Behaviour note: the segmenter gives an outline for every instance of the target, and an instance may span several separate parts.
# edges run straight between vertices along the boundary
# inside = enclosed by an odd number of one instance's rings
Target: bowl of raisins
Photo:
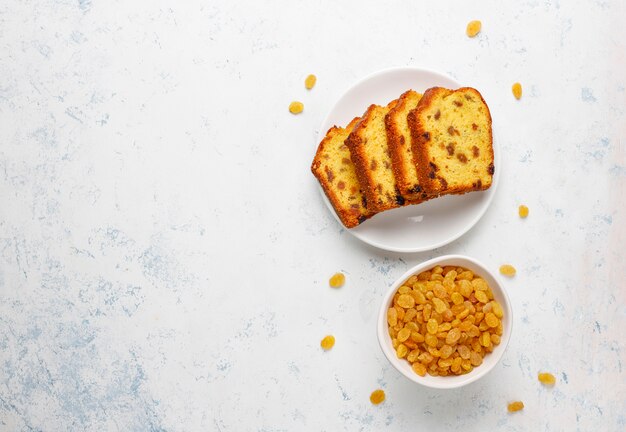
[[[448,255],[429,260],[410,269],[392,285],[383,300],[378,318],[378,339],[383,352],[392,365],[410,380],[431,388],[448,389],[461,387],[475,381],[485,375],[498,364],[509,342],[512,326],[512,312],[509,298],[495,274],[477,260],[462,255]]]

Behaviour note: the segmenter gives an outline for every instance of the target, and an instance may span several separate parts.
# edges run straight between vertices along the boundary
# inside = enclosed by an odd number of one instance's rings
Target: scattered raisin
[[[518,209],[518,213],[520,218],[525,218],[528,216],[529,212],[529,211],[528,207],[524,205],[520,205]]]
[[[373,391],[370,396],[370,400],[372,404],[377,405],[385,401],[385,393],[382,389],[378,389],[374,391]]]
[[[505,264],[500,266],[499,270],[501,274],[506,276],[511,277],[515,276],[516,272],[516,269],[511,265],[509,264]]]
[[[467,157],[462,153],[458,153],[457,156],[458,160],[463,163],[467,163]]]
[[[515,98],[518,100],[521,98],[522,94],[522,87],[520,83],[517,82],[512,85],[512,92]]]
[[[330,278],[329,283],[329,285],[334,288],[339,288],[343,286],[345,282],[345,275],[341,273],[336,273]]]
[[[480,20],[473,20],[468,23],[466,28],[466,32],[467,36],[472,38],[476,36],[481,30],[482,25]]]
[[[311,74],[307,76],[305,80],[305,85],[306,89],[310,90],[311,89],[315,86],[316,82],[316,76],[312,74]]]
[[[556,379],[554,375],[550,373],[544,373],[539,373],[538,375],[538,379],[542,384],[550,386],[554,385],[556,383]]]
[[[327,335],[321,340],[320,345],[323,349],[327,351],[331,349],[334,345],[335,344],[335,340],[334,336],[330,335]]]
[[[297,101],[293,101],[289,106],[289,109],[290,113],[294,114],[298,114],[302,113],[304,107],[303,103]]]
[[[519,401],[515,401],[508,404],[507,408],[509,412],[514,412],[522,410],[524,407],[524,406],[523,402]]]
[[[440,110],[437,110],[437,111],[434,116],[435,120],[438,120],[440,118],[441,114]]]

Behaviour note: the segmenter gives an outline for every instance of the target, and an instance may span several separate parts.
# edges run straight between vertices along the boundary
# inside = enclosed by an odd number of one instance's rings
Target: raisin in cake
[[[351,158],[356,168],[356,172],[363,191],[366,197],[368,206],[372,211],[379,212],[404,205],[405,200],[398,191],[390,157],[385,126],[385,117],[397,101],[395,100],[385,106],[371,105],[367,110],[346,141],[346,144],[350,150]]]
[[[487,105],[479,92],[472,88],[461,88],[455,91],[436,87],[426,91],[415,109],[407,117],[411,131],[413,152],[420,182],[426,193],[436,195],[452,193],[460,194],[472,191],[488,189],[491,185],[494,172],[494,158],[492,142],[491,116]]]
[[[410,130],[407,121],[407,116],[409,112],[415,109],[422,96],[421,94],[412,90],[409,90],[401,95],[396,104],[389,112],[386,116],[385,122],[388,144],[397,186],[400,193],[405,199],[411,203],[417,203],[423,201],[426,197],[418,178],[416,166],[413,155]]]
[[[350,156],[350,152],[344,142],[360,119],[356,117],[346,128],[332,127],[320,143],[311,168],[313,173],[319,182],[341,221],[348,228],[355,227],[373,215],[368,209]]]

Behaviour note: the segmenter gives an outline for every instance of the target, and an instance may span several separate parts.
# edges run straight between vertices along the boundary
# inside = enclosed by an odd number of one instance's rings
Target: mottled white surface
[[[625,264],[626,136],[626,8],[622,1],[427,2],[401,1],[228,2],[204,1],[4,0],[0,5],[0,425],[1,431],[148,430],[283,431],[304,430],[623,431],[626,427]],[[501,184],[491,209],[472,231],[450,245],[425,254],[394,255],[364,246],[339,226],[323,204],[309,170],[318,126],[340,93],[365,74],[396,65],[422,66],[449,73],[461,82],[479,88],[490,105],[503,149]],[[502,363],[487,378],[455,392],[430,391],[413,385],[388,365],[375,338],[375,316],[385,288],[411,265],[442,253],[470,254],[495,268],[507,261],[518,267],[518,276],[506,283],[516,313],[512,341]],[[541,387],[535,377],[539,370],[554,371],[559,382],[552,390]],[[342,290],[328,289],[327,278],[341,269],[349,278]],[[483,20],[483,32],[473,40],[464,35],[466,23],[473,18]],[[386,389],[387,402],[373,407],[367,397],[377,386]],[[318,341],[329,332],[338,340],[332,352],[321,352]],[[519,398],[527,405],[523,413],[506,414],[506,403]],[[293,99],[303,100],[306,112],[294,118],[286,108]],[[524,99],[515,102],[509,87],[517,80],[524,84]],[[317,73],[318,85],[309,93],[302,84],[307,73]],[[530,206],[531,216],[522,222],[515,213],[520,202]]]

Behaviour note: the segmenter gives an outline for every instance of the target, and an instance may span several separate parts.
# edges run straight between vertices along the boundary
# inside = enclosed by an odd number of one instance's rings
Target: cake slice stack
[[[411,89],[385,106],[371,105],[361,118],[354,118],[346,128],[332,127],[320,144],[311,168],[340,219],[347,228],[352,228],[378,213],[405,205],[416,204],[441,195],[456,194],[488,189],[491,185],[494,172],[491,120],[489,109],[478,91],[472,88],[453,90],[436,87],[427,90],[423,96]]]

